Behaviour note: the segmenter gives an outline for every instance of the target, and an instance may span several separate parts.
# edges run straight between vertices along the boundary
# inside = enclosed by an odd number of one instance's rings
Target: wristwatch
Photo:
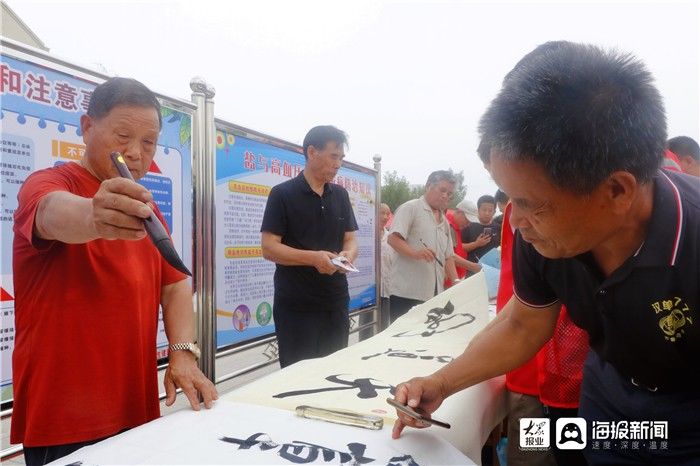
[[[169,344],[169,352],[180,351],[189,351],[194,355],[196,359],[199,359],[201,353],[199,347],[194,343],[189,342],[187,343],[181,343]]]

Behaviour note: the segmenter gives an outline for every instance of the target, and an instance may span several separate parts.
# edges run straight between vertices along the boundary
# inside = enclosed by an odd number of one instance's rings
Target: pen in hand
[[[419,239],[420,243],[427,249],[430,250],[436,262],[442,267],[444,267],[443,263],[438,259],[436,255],[427,245],[422,239]]]

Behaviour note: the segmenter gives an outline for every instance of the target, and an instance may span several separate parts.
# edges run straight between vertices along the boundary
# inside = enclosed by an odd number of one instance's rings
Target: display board
[[[301,173],[305,160],[300,148],[290,145],[282,147],[262,138],[244,135],[243,131],[217,123],[216,176],[215,200],[216,204],[216,286],[217,346],[221,347],[239,343],[274,333],[274,324],[272,316],[274,263],[263,259],[260,236],[260,228],[268,195],[272,187]],[[359,229],[357,235],[359,255],[355,263],[360,272],[348,275],[351,311],[376,304],[375,236],[376,178],[373,171],[345,163],[333,181],[348,191]]]
[[[0,90],[2,102],[0,117],[1,136],[0,155],[0,190],[1,266],[0,299],[2,314],[2,327],[0,346],[2,402],[11,399],[11,356],[14,344],[14,292],[12,266],[13,215],[17,207],[17,194],[25,179],[36,170],[79,161],[85,150],[79,123],[81,115],[87,111],[93,88],[104,79],[77,70],[73,72],[65,63],[55,64],[43,58],[36,58],[22,52],[4,48],[0,61]],[[192,258],[192,185],[191,138],[192,118],[191,111],[161,97],[163,125],[159,138],[157,151],[148,174],[139,182],[150,190],[170,229],[175,246],[186,264],[191,268]],[[160,315],[158,340],[155,357],[165,357],[167,343]]]

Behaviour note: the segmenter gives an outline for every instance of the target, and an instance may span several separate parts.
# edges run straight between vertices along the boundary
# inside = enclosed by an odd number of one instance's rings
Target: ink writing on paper
[[[399,349],[396,350],[389,348],[386,352],[364,356],[360,359],[367,360],[375,357],[384,356],[410,359],[431,360],[435,360],[441,363],[449,363],[455,358],[448,355],[440,355],[416,354],[428,351],[424,349],[415,350],[415,352],[411,352]]]
[[[241,439],[223,436],[220,440],[227,443],[238,445],[238,450],[250,450],[256,447],[262,452],[276,452],[279,457],[291,463],[298,464],[306,464],[319,461],[326,463],[339,464],[354,466],[359,466],[365,464],[375,463],[376,459],[364,456],[367,448],[365,444],[354,442],[347,444],[348,451],[342,451],[307,442],[295,440],[290,443],[279,444],[273,441],[267,433],[256,433],[245,439]],[[410,455],[390,457],[386,466],[420,466]]]
[[[395,394],[395,386],[370,378],[357,378],[351,381],[344,380],[340,378],[341,374],[326,376],[325,380],[342,386],[317,388],[285,392],[274,395],[273,398],[283,398],[317,393],[338,391],[347,390],[358,390],[357,397],[363,399],[374,398],[378,396],[377,390],[388,390],[392,395]]]
[[[393,337],[413,337],[417,336],[426,337],[430,337],[436,334],[444,333],[461,327],[469,324],[475,321],[475,316],[469,313],[454,313],[454,306],[449,300],[443,308],[437,307],[428,311],[425,322],[426,325],[425,330],[414,330],[406,331],[393,335]]]

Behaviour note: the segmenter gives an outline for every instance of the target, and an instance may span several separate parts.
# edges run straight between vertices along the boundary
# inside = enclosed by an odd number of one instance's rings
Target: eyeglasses
[[[442,196],[447,195],[448,199],[453,199],[454,195],[454,191],[444,188],[437,188],[437,189]]]

